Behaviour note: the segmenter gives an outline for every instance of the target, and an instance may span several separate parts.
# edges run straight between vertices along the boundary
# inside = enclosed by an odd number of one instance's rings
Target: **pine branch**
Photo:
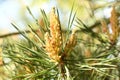
[[[6,34],[0,35],[0,38],[5,38],[11,36],[20,35],[22,33],[27,32],[25,33],[30,33],[32,31],[28,30],[24,30],[26,31],[21,31],[21,33],[17,32],[8,33]],[[99,21],[95,21],[97,22],[88,28],[92,29],[96,27],[96,26],[101,25],[101,22]],[[106,19],[106,22],[109,23],[109,19]],[[67,32],[65,31],[67,30],[62,30],[63,33]],[[39,32],[39,30],[34,30],[35,32]],[[80,32],[80,30],[76,31],[79,32]],[[84,32],[84,29],[83,30]],[[45,30],[45,32],[46,32],[46,31]]]
[[[22,33],[27,32],[25,33],[30,33],[30,31],[28,30],[24,30],[26,31],[21,31],[21,33],[17,32],[8,33],[6,34],[0,35],[0,38],[5,38],[11,36],[20,35]],[[37,32],[39,30],[33,30]]]

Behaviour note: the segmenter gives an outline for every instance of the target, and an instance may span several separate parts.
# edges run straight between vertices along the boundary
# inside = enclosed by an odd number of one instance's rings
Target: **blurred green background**
[[[31,10],[36,19],[41,20],[42,20],[41,13],[40,14],[40,9],[43,9],[49,17],[49,13],[52,7],[54,7],[58,8],[60,14],[60,18],[63,30],[64,29],[66,29],[68,19],[70,12],[71,9],[74,2],[75,2],[74,7],[74,12],[78,12],[76,14],[77,18],[81,19],[85,24],[91,26],[102,20],[100,19],[109,19],[109,18],[111,14],[112,6],[113,4],[118,5],[117,8],[118,13],[120,13],[120,4],[119,0],[0,0],[0,35],[8,34],[12,32],[17,32],[11,24],[11,22],[14,22],[18,24],[16,25],[19,25],[21,29],[26,29],[26,25],[30,23],[31,24],[35,26],[36,25],[34,20],[31,16],[26,8],[27,5]],[[4,68],[0,66],[0,80],[10,80],[5,77],[8,77],[6,70],[4,70]],[[0,38],[0,43],[2,43],[3,38]],[[0,58],[0,65],[2,65],[1,58],[1,57]],[[74,23],[73,27],[75,27],[75,24],[77,23]],[[0,49],[0,56],[1,56],[1,53],[2,53]],[[98,26],[97,24],[96,26]]]
[[[40,9],[44,9],[47,14],[48,14],[51,8],[52,7],[54,6],[58,8],[60,13],[60,18],[62,22],[63,25],[66,25],[66,22],[69,16],[68,16],[70,12],[72,4],[73,4],[74,0],[0,0],[0,31],[1,35],[3,33],[7,33],[15,31],[15,29],[9,24],[14,21],[15,22],[19,25],[24,29],[26,23],[31,22],[35,23],[33,21],[33,20],[28,12],[26,8],[26,6],[29,6],[33,14],[37,19],[40,18]],[[110,13],[112,4],[116,2],[116,0],[75,0],[75,12],[77,9],[77,17],[78,17],[83,20],[83,21],[89,25],[91,25],[95,23],[97,19],[98,20],[101,19],[105,17],[105,18],[109,18],[110,17]]]

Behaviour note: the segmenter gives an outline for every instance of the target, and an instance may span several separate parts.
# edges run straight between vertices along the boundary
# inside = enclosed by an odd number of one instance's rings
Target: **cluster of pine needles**
[[[29,33],[25,31],[22,31],[19,26],[16,25],[18,24],[12,23],[12,24],[15,29],[24,37],[18,41],[12,41],[8,39],[5,39],[3,44],[2,46],[3,58],[7,58],[10,59],[9,63],[4,66],[8,69],[6,70],[11,72],[9,77],[13,80],[119,80],[120,78],[120,56],[119,58],[120,52],[118,43],[119,31],[120,31],[118,21],[119,23],[117,13],[114,5],[111,15],[110,22],[111,26],[112,27],[108,27],[108,25],[105,21],[105,20],[101,21],[101,28],[100,26],[101,31],[99,33],[94,31],[91,27],[85,24],[81,19],[77,18],[76,17],[76,13],[77,12],[73,13],[73,7],[72,7],[69,18],[68,23],[67,30],[62,30],[60,21],[59,12],[56,8],[52,8],[49,16],[49,20],[44,10],[41,10],[43,24],[40,24],[39,20],[36,19],[29,8],[27,7],[28,11],[35,21],[37,26],[39,26],[39,29],[35,30],[34,29],[32,25],[28,24],[27,26],[29,30]],[[73,25],[73,22],[76,22],[76,25]],[[109,28],[112,30],[112,34],[109,30]],[[72,30],[72,26],[76,26],[73,28]]]

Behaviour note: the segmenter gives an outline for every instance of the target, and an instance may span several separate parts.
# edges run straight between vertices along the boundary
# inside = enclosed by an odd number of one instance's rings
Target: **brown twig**
[[[24,32],[29,33],[32,31],[26,30],[25,31],[21,31],[21,33],[17,32],[14,32],[6,34],[0,35],[0,38],[5,38],[11,36],[20,35],[22,33],[26,33]],[[34,30],[37,31],[39,30]]]
[[[25,33],[30,33],[32,31],[26,30],[25,31],[21,31],[21,33],[19,32],[14,32],[6,34],[0,35],[0,38],[5,38],[11,36],[20,35],[22,33],[27,32]],[[99,21],[95,21],[97,22],[89,27],[91,29],[92,29],[99,25],[101,25],[101,22]],[[110,20],[106,19],[106,22],[109,23],[109,21]],[[40,30],[35,30],[33,31],[38,32]],[[66,30],[61,31],[64,32],[66,32]],[[80,30],[76,31],[79,32],[79,31]],[[84,29],[83,30],[84,32]]]

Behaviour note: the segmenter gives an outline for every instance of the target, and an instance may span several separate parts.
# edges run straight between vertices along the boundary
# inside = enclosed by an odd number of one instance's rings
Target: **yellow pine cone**
[[[61,50],[62,42],[61,28],[59,19],[57,15],[55,13],[55,8],[53,8],[50,13],[50,34],[47,32],[45,35],[45,45],[47,53],[48,56],[53,60],[57,62],[60,60],[60,56],[59,55]]]
[[[102,20],[101,22],[102,26],[102,32],[104,33],[108,33],[109,31],[109,30],[105,21],[106,20]]]
[[[111,13],[110,21],[111,25],[112,33],[110,36],[110,39],[111,43],[115,43],[115,40],[116,42],[118,35],[119,37],[119,30],[118,23],[119,25],[118,17],[117,13],[115,9],[115,7],[114,5]]]
[[[76,35],[75,34],[76,30],[73,30],[68,42],[66,44],[64,50],[64,54],[62,54],[66,57],[67,57],[69,52],[74,48],[77,42],[76,39]]]
[[[118,25],[119,25],[118,16],[118,15],[115,9],[115,6],[113,6],[113,8],[111,12],[110,22],[111,26],[112,34],[109,29],[108,27],[107,29],[107,26],[105,22],[106,21],[102,21],[101,23],[102,25],[102,29],[103,33],[106,33],[109,39],[112,44],[115,44],[117,39],[118,38],[120,29]]]

